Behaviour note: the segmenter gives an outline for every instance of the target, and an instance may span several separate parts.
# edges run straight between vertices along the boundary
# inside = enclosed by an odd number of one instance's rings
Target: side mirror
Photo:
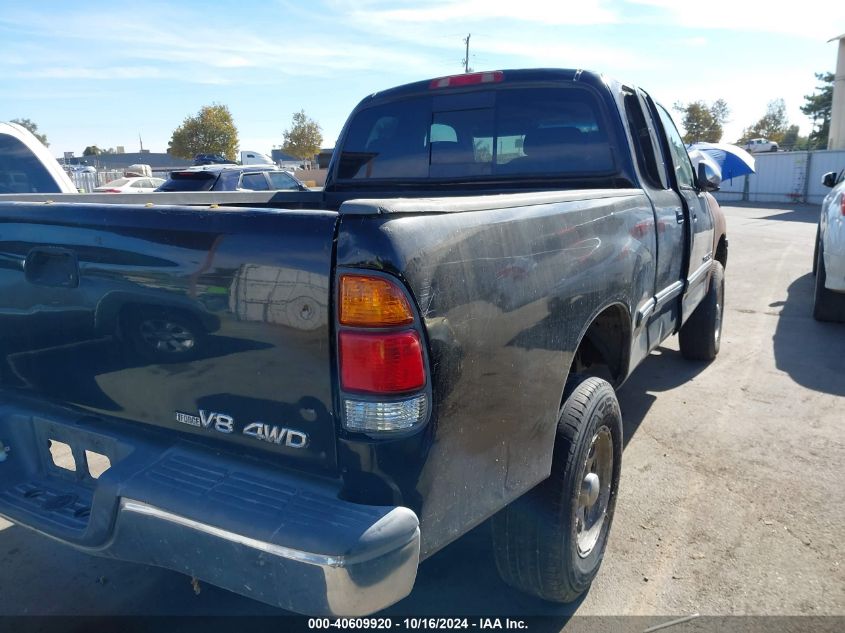
[[[698,181],[699,185],[703,190],[711,192],[720,190],[721,175],[714,170],[707,162],[703,161],[698,164]]]
[[[831,188],[836,185],[837,173],[835,172],[829,172],[825,173],[822,179],[822,184],[827,187]]]

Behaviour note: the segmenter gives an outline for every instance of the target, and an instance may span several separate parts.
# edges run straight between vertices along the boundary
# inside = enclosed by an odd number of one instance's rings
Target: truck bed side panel
[[[420,515],[423,555],[429,555],[549,476],[554,432],[566,376],[579,340],[593,317],[607,306],[617,304],[630,315],[653,294],[655,246],[652,208],[643,194],[629,194],[610,193],[606,198],[481,211],[370,216],[342,215],[338,241],[338,266],[388,269],[404,279],[416,298],[427,329],[431,353],[434,391],[434,417],[421,437],[375,443],[346,438],[340,441],[339,460],[344,467],[366,464],[398,490],[402,501]],[[635,328],[634,337],[642,336],[642,327]]]

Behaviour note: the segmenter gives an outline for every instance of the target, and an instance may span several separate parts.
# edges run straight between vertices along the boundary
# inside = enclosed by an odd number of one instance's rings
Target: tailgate
[[[118,418],[156,426],[221,446],[239,446],[259,454],[275,453],[281,463],[330,471],[336,467],[329,315],[329,295],[336,213],[323,211],[205,210],[171,207],[0,203],[0,382],[3,388],[70,406],[108,420]]]

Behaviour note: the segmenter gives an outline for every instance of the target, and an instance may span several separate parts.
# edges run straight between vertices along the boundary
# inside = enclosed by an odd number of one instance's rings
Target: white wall
[[[825,151],[780,152],[768,154],[755,154],[756,174],[725,181],[716,196],[721,202],[739,201],[792,203],[801,202],[812,204],[819,204],[830,190],[821,184],[823,174],[832,171],[838,172],[845,168],[845,150]]]

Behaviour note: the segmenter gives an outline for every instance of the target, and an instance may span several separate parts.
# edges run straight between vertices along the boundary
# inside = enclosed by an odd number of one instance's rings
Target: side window
[[[658,158],[646,117],[642,109],[640,101],[635,94],[630,92],[625,94],[624,100],[626,114],[632,137],[638,165],[641,172],[651,185],[660,189],[667,188],[664,176],[662,172],[662,160],[658,161]]]
[[[679,186],[683,188],[694,188],[695,184],[692,166],[684,143],[669,114],[662,106],[658,105],[657,110],[667,137],[671,159]]]
[[[283,172],[267,172],[267,176],[270,182],[271,189],[286,190],[295,190],[299,188],[295,180]]]
[[[268,190],[268,184],[263,172],[257,173],[249,173],[242,176],[240,187],[241,189],[252,190]]]

